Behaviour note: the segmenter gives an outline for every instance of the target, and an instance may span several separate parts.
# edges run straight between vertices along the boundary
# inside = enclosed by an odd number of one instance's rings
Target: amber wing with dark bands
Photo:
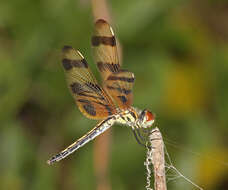
[[[75,100],[81,112],[87,117],[93,119],[103,119],[115,113],[115,106],[111,99],[103,89],[98,84],[96,80],[90,70],[86,61],[79,51],[74,50],[71,46],[65,46],[62,51],[63,53],[62,64],[64,68],[66,76],[67,83],[71,93]]]
[[[115,102],[120,108],[125,109],[131,106],[133,101],[133,95],[132,91],[134,82],[134,74],[126,70],[120,70],[119,72],[111,74],[107,79],[104,84],[105,84],[105,88],[106,90],[111,96],[114,100]]]
[[[118,72],[120,68],[118,57],[116,44],[116,40],[112,29],[108,23],[104,20],[100,19],[95,23],[95,29],[94,34],[92,37],[92,44],[95,62],[96,63],[98,68],[101,73],[104,80],[106,80],[109,75],[113,73]]]

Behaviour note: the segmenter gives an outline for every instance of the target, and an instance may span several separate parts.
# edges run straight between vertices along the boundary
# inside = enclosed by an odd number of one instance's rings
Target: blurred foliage
[[[114,30],[123,46],[123,67],[135,73],[136,79],[134,90],[134,106],[142,109],[146,107],[156,113],[157,119],[165,140],[167,148],[176,167],[185,175],[206,189],[224,190],[228,188],[227,144],[228,122],[228,52],[228,5],[226,0],[204,0],[200,1],[192,0],[156,0],[150,1],[114,0],[109,2],[114,20]],[[19,1],[13,0],[9,1],[3,0],[0,3],[0,64],[0,152],[1,156],[0,173],[0,189],[12,189],[16,190],[29,189],[95,189],[96,181],[93,170],[93,155],[92,142],[65,160],[51,167],[46,164],[46,160],[52,155],[71,143],[95,125],[96,122],[84,118],[75,105],[66,86],[64,76],[60,62],[60,53],[63,45],[71,45],[81,51],[89,63],[95,75],[99,76],[91,57],[90,41],[93,25],[90,1],[61,1],[47,0],[35,1],[23,0]],[[137,144],[128,128],[115,126],[112,131],[112,139],[110,169],[110,179],[113,189],[144,189],[145,183],[145,169],[143,164],[145,157],[145,150]],[[168,183],[168,189],[194,189],[183,179],[177,179]]]

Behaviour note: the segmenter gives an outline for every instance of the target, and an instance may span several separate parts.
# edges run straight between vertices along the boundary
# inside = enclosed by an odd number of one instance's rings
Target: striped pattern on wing
[[[133,101],[133,95],[132,91],[134,82],[134,75],[133,73],[126,70],[120,70],[116,73],[114,73],[108,76],[108,77],[104,83],[104,87],[105,89],[114,100],[117,105],[122,109],[125,109],[131,106]]]
[[[107,78],[110,74],[118,72],[120,68],[118,57],[116,44],[116,40],[112,29],[108,23],[104,20],[103,19],[99,19],[95,24],[95,29],[94,34],[92,37],[92,43],[93,51],[95,62],[104,80],[108,79]]]
[[[72,47],[68,46],[64,46],[63,50],[63,56],[62,63],[65,71],[67,83],[71,93],[77,104],[81,112],[87,117],[93,119],[103,119],[115,113],[115,106],[110,98],[107,94],[98,84],[96,80],[90,70],[86,61],[79,51],[75,51]]]

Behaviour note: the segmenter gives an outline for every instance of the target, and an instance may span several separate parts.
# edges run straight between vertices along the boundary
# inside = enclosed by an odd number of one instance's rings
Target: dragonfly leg
[[[133,135],[134,133],[135,138],[138,143],[139,144],[145,147],[146,147],[145,143],[141,141],[143,140],[140,138],[138,138],[138,133],[136,133],[135,129],[132,129]]]
[[[139,144],[147,148],[148,148],[152,149],[153,147],[148,145],[148,141],[142,136],[139,130],[140,129],[132,129],[134,135],[136,140],[138,143]]]
[[[138,135],[140,139],[144,142],[146,142],[146,139],[141,135],[140,130],[139,128],[136,128],[137,135]]]

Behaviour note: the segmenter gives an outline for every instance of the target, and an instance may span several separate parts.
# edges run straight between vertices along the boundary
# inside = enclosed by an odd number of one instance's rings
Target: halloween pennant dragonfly
[[[133,99],[132,91],[134,80],[134,73],[121,69],[119,63],[116,44],[116,40],[112,29],[105,20],[99,19],[95,24],[95,30],[92,39],[92,45],[94,54],[95,62],[103,78],[103,85],[102,87],[98,84],[82,54],[78,51],[69,46],[64,46],[63,51],[62,64],[65,72],[67,84],[74,99],[81,112],[88,118],[97,120],[101,120],[95,127],[68,147],[47,161],[48,165],[63,159],[111,127],[115,123],[123,124],[131,127],[138,142],[140,143],[136,133],[137,129],[149,128],[154,122],[155,117],[150,111],[146,110],[141,111],[135,108],[131,107]],[[137,134],[141,137],[139,133]]]

